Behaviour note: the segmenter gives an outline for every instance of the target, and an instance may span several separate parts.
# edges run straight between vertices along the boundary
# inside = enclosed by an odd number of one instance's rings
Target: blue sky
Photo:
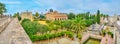
[[[12,14],[18,12],[23,12],[27,10],[33,12],[33,13],[37,12],[42,13],[40,12],[46,13],[46,11],[47,13],[46,8],[47,10],[52,8],[53,9],[63,13],[67,13],[71,12],[76,13],[81,13],[88,12],[88,11],[92,13],[93,14],[95,14],[98,9],[99,11],[100,9],[101,13],[112,15],[116,14],[120,15],[120,10],[119,12],[120,8],[120,4],[119,6],[120,2],[120,0],[0,0],[0,2],[4,3],[6,6],[7,10],[7,14]]]

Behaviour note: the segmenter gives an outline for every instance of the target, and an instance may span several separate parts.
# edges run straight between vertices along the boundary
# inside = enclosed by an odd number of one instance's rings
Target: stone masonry
[[[32,44],[32,41],[31,41],[26,33],[20,24],[17,18],[14,18],[5,29],[5,30],[0,33],[0,44]]]

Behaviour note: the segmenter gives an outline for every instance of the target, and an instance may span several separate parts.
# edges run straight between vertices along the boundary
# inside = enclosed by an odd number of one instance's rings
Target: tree
[[[75,18],[75,14],[73,13],[69,13],[68,15],[68,19],[72,19]]]
[[[96,19],[97,23],[100,24],[100,12],[101,11],[97,10],[97,14]]]
[[[75,33],[77,33],[81,31],[82,32],[85,28],[85,20],[82,20],[81,17],[77,17],[72,21],[71,28]]]
[[[85,19],[90,19],[90,12],[87,12],[85,17],[87,18]]]
[[[45,19],[45,16],[44,15],[40,15],[40,19]]]
[[[36,21],[40,20],[40,16],[38,12],[37,11],[34,15],[34,21]]]
[[[80,17],[84,19],[87,19],[89,12],[85,13],[80,13],[75,17]]]
[[[14,13],[13,17],[17,17],[19,21],[21,20],[21,16],[20,16],[19,12],[15,13]]]
[[[68,30],[72,29],[70,27],[72,23],[72,21],[71,20],[67,20],[63,22],[61,26],[66,29]]]
[[[15,13],[14,13],[13,17],[18,17],[19,16],[19,12]]]
[[[50,9],[50,12],[53,12],[53,9]]]
[[[108,20],[109,15],[106,15],[106,16]]]
[[[6,9],[4,4],[0,2],[0,12],[1,16],[5,11],[6,13]]]
[[[95,23],[93,22],[95,21],[86,19],[85,22],[86,24],[84,25],[88,27],[93,24]]]
[[[39,13],[37,11],[35,14],[36,19],[37,18],[39,18]]]

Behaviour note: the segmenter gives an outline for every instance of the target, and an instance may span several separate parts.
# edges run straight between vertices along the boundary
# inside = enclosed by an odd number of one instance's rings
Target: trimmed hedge
[[[38,36],[40,35],[34,35],[30,37],[33,42],[36,41],[46,40],[58,37],[61,37],[65,35],[65,33],[68,37],[73,38],[73,33],[68,31],[63,31],[58,33],[52,34],[45,34]]]

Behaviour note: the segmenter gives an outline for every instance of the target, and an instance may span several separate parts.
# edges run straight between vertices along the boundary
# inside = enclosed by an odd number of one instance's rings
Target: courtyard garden
[[[92,15],[91,16],[89,12],[85,13],[83,13],[76,15],[75,15],[72,13],[71,12],[68,16],[68,20],[63,20],[59,21],[61,20],[52,21],[46,20],[41,20],[45,22],[44,23],[43,25],[42,22],[39,21],[42,19],[38,19],[39,17],[38,13],[37,15],[34,16],[36,16],[34,21],[30,21],[29,19],[24,19],[21,23],[21,24],[25,30],[27,34],[28,34],[30,38],[33,42],[38,41],[42,41],[51,39],[59,37],[67,37],[71,39],[72,41],[74,39],[74,35],[78,35],[75,37],[78,38],[80,41],[82,39],[82,35],[84,31],[85,32],[87,27],[88,27],[93,24],[95,24],[95,22],[99,23],[100,22],[96,19],[99,15],[99,14],[98,12],[98,16]],[[91,43],[93,41],[95,41],[90,39],[91,40],[87,41]]]

